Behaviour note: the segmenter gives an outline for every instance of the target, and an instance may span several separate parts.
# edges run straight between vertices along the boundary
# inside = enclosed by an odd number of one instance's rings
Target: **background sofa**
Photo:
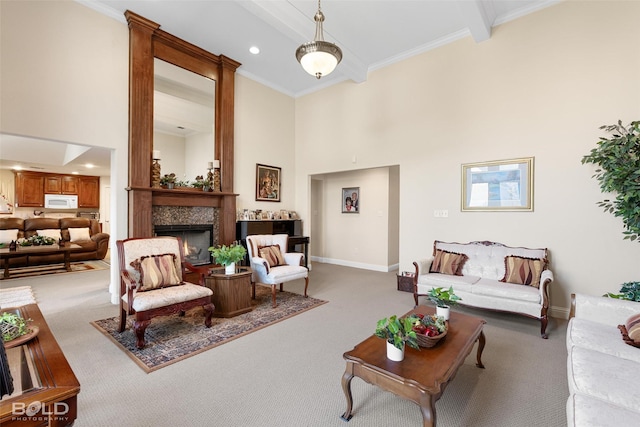
[[[456,295],[461,296],[460,304],[475,307],[520,314],[540,320],[542,338],[547,338],[546,329],[548,321],[549,293],[548,288],[554,277],[548,266],[548,254],[546,248],[534,249],[519,247],[510,247],[499,243],[487,241],[479,241],[467,243],[450,243],[435,241],[432,256],[415,262],[414,289],[414,302],[418,306],[418,297],[427,295],[432,287],[453,288]]]
[[[640,303],[636,302],[582,294],[573,294],[566,340],[568,356],[567,362],[569,395],[567,403],[567,425],[579,427],[623,427],[640,426],[640,349],[625,343],[617,325],[623,325],[632,315],[640,314]]]
[[[109,245],[109,235],[100,231],[100,223],[94,219],[72,217],[59,219],[49,218],[30,218],[26,219],[11,217],[9,218],[0,218],[0,230],[6,230],[5,236],[13,233],[17,229],[17,238],[26,238],[37,235],[38,230],[60,230],[60,234],[63,240],[67,242],[71,241],[70,228],[78,229],[88,229],[89,239],[72,241],[82,247],[84,250],[70,253],[70,261],[99,260],[105,258]],[[10,266],[30,266],[64,262],[62,253],[51,255],[29,255],[10,259]]]

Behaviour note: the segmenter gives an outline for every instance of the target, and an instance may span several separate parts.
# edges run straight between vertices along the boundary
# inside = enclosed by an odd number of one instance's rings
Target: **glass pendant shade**
[[[322,23],[324,20],[324,16],[320,9],[320,0],[318,3],[318,10],[314,17],[316,24],[316,31],[314,41],[302,44],[296,51],[296,57],[305,71],[319,79],[331,73],[342,59],[342,51],[338,46],[332,43],[324,41]]]

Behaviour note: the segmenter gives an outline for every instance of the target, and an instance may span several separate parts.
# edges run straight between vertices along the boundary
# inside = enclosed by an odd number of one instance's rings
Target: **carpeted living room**
[[[631,427],[640,423],[637,367],[640,356],[630,332],[637,333],[637,303],[602,297],[638,280],[639,240],[635,206],[620,214],[611,203],[620,191],[603,186],[597,149],[614,140],[636,141],[640,132],[640,50],[639,1],[607,0],[322,1],[324,37],[343,50],[335,70],[324,76],[306,72],[294,50],[312,36],[319,1],[215,1],[1,0],[0,5],[0,189],[0,217],[31,218],[40,206],[19,206],[8,146],[15,141],[28,151],[49,144],[105,154],[102,195],[109,195],[109,255],[105,261],[72,264],[69,271],[12,270],[0,284],[1,308],[35,301],[45,328],[28,344],[33,348],[54,338],[79,384],[76,426],[158,426],[191,425],[260,426],[427,426],[436,413],[438,426],[528,426]],[[282,218],[300,225],[288,234],[304,242],[309,286],[300,278],[284,283],[284,293],[259,284],[246,312],[229,317],[215,315],[207,328],[208,302],[181,315],[155,316],[143,333],[147,344],[141,347],[131,314],[123,332],[118,331],[120,292],[117,240],[156,234],[163,227],[204,224],[211,246],[239,241],[243,222],[265,226]],[[453,282],[463,301],[453,307],[448,333],[434,348],[406,349],[407,360],[438,358],[438,363],[411,364],[380,357],[372,364],[357,357],[375,345],[383,352],[384,340],[374,335],[381,319],[435,309],[426,287]],[[153,112],[164,104],[162,62],[215,82],[206,99],[209,139],[198,139],[198,150],[174,149],[188,140],[182,123],[158,130]],[[412,400],[400,396],[440,385],[426,386],[411,378],[432,378],[424,371],[447,378],[441,389]],[[634,145],[615,152],[614,175],[638,164]],[[387,41],[405,37],[421,40],[388,51]],[[453,26],[446,29],[440,13],[453,14]],[[255,40],[263,41],[260,54],[248,53]],[[43,368],[43,390],[54,384]],[[191,119],[190,108],[173,108]],[[430,273],[449,276],[436,283]],[[12,412],[2,401],[2,417]],[[474,328],[455,328],[462,320]],[[637,194],[636,184],[624,190]]]
[[[59,274],[3,281],[2,289],[30,286],[40,309],[80,383],[77,426],[102,426],[119,425],[142,426],[197,425],[255,426],[276,424],[286,426],[342,426],[346,402],[340,382],[346,366],[342,354],[372,334],[379,319],[394,314],[402,314],[414,308],[412,294],[395,290],[395,273],[384,273],[315,262],[310,275],[310,297],[328,302],[302,313],[149,373],[140,368],[126,353],[90,323],[117,315],[117,306],[112,305],[107,290],[109,279],[108,270]],[[549,340],[540,340],[538,322],[516,315],[496,314],[457,306],[454,310],[485,319],[486,346],[483,353],[484,370],[475,366],[475,356],[469,356],[436,404],[439,426],[503,426],[566,425],[565,405],[568,394],[566,376],[566,320],[552,319],[549,326]],[[417,405],[355,378],[352,382],[354,408],[350,426],[422,425],[422,416]],[[300,280],[288,283],[284,291],[302,294],[304,282]],[[200,322],[193,328],[205,329],[199,313]],[[142,396],[146,396],[143,407],[138,403]]]

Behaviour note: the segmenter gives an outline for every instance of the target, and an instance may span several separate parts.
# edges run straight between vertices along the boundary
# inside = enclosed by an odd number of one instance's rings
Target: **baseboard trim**
[[[338,265],[356,268],[369,270],[381,272],[389,272],[393,271],[398,270],[400,264],[389,265],[391,266],[385,266],[347,261],[322,257],[313,256],[310,257],[311,261],[321,262],[322,263]]]

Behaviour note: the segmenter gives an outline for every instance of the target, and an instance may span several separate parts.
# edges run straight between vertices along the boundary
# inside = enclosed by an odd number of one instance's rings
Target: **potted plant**
[[[375,335],[386,340],[387,344],[387,356],[390,360],[399,361],[404,360],[404,354],[405,344],[413,348],[419,349],[416,333],[413,329],[414,321],[409,318],[399,318],[395,315],[388,318],[384,318],[378,321],[376,326]]]
[[[618,124],[601,126],[600,128],[612,134],[612,138],[600,138],[596,148],[592,149],[590,153],[582,158],[582,164],[591,163],[598,167],[593,176],[599,181],[601,192],[615,194],[615,200],[605,199],[597,204],[605,210],[623,219],[625,239],[640,242],[640,209],[640,187],[638,183],[638,170],[640,170],[640,121],[633,121],[626,128],[619,119]]]
[[[161,177],[160,180],[161,185],[165,186],[169,189],[173,189],[176,181],[176,177],[175,173],[169,173],[171,174],[166,174]]]
[[[429,300],[436,305],[436,312],[438,316],[442,316],[445,320],[449,320],[449,315],[450,307],[454,305],[459,301],[461,301],[461,298],[455,294],[452,286],[448,289],[438,287],[432,288],[429,292],[428,296]]]
[[[620,289],[620,293],[616,294],[612,293],[608,293],[602,296],[618,299],[640,302],[640,282],[627,282],[622,284]]]
[[[201,175],[197,176],[196,176],[195,180],[192,184],[193,187],[196,188],[202,189],[204,191],[208,191],[211,187],[211,181],[207,179],[206,179]]]
[[[241,245],[235,243],[228,246],[224,245],[216,247],[211,247],[208,249],[211,253],[216,263],[225,266],[225,274],[235,274],[235,263],[241,261],[246,254],[246,249]]]

